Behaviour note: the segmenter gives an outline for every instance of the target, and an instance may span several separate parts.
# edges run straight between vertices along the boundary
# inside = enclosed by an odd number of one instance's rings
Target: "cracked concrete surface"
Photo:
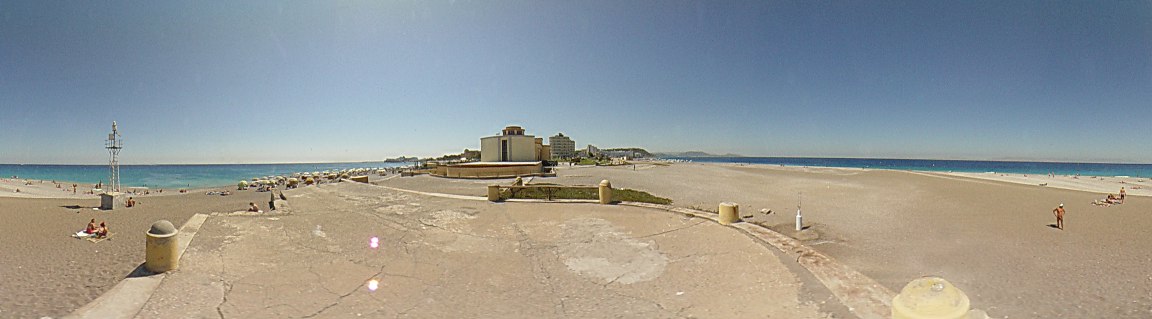
[[[799,302],[800,281],[772,252],[740,232],[700,219],[638,207],[573,204],[491,203],[415,195],[356,183],[288,190],[290,208],[279,216],[214,216],[207,220],[181,260],[181,269],[170,273],[136,317],[143,318],[565,318],[637,317],[642,318],[729,318],[736,317],[827,318],[815,305]],[[373,237],[378,238],[378,248],[368,245]],[[374,291],[367,284],[374,279],[378,284]]]

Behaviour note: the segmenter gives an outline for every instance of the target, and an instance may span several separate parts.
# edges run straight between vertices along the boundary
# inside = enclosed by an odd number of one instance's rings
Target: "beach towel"
[[[89,241],[93,243],[97,243],[104,240],[108,239],[115,233],[109,232],[105,237],[99,237],[95,234],[89,234],[82,231],[76,233],[71,235],[71,237],[79,239],[84,239]]]
[[[110,239],[114,234],[113,232],[108,232],[105,236],[101,237],[93,236],[86,238],[85,239],[93,243],[97,243],[106,240]]]

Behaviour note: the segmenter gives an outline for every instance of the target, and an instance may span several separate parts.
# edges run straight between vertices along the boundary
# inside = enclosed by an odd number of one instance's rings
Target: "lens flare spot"
[[[371,279],[367,284],[367,288],[371,291],[375,291],[378,289],[379,281],[375,279]]]
[[[372,237],[370,240],[369,246],[372,248],[378,248],[379,244],[379,239],[376,237]]]

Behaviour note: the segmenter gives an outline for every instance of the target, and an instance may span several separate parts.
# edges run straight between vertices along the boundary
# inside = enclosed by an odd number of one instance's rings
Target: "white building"
[[[537,138],[532,135],[524,135],[524,129],[518,126],[508,126],[502,131],[502,135],[485,137],[481,138],[481,151],[480,162],[533,162],[545,160],[551,157],[549,147],[542,144],[542,138]]]
[[[549,137],[549,144],[551,147],[552,159],[565,159],[575,157],[576,155],[575,143],[571,138],[560,133],[555,136]]]

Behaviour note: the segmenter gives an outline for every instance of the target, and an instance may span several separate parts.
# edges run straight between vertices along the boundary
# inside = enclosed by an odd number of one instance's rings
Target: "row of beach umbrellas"
[[[254,177],[249,181],[239,181],[237,185],[239,189],[243,189],[252,186],[258,187],[263,186],[286,185],[292,187],[300,185],[302,183],[306,185],[314,184],[318,181],[326,179],[330,181],[340,179],[345,179],[354,176],[360,176],[375,173],[381,176],[400,168],[355,168],[336,171],[331,171],[299,172],[284,176],[272,176]]]

